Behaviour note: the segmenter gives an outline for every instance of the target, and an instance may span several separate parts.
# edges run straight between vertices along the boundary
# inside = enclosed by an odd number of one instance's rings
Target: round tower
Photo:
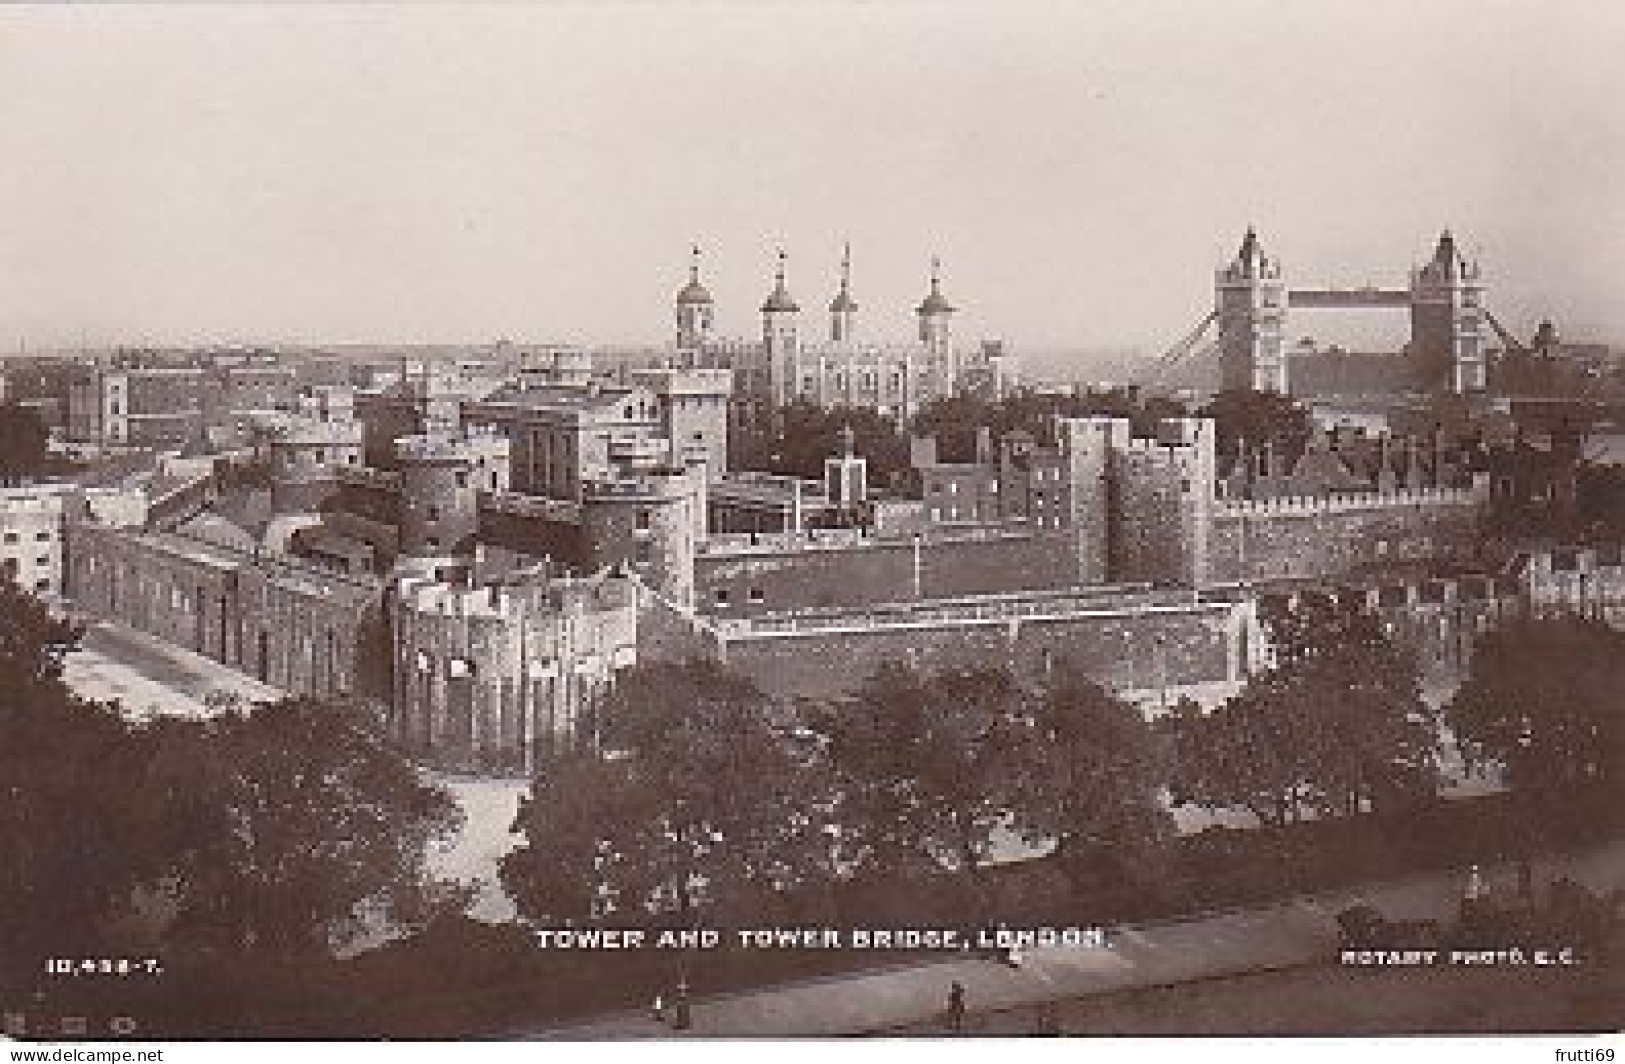
[[[401,491],[399,521],[399,554],[402,558],[464,560],[471,554],[478,524],[477,485],[473,459],[448,441],[426,436],[402,438],[397,444]]]
[[[696,245],[691,248],[691,263],[687,282],[677,294],[675,304],[676,314],[677,346],[680,350],[693,351],[700,349],[710,340],[713,326],[714,304],[710,294],[700,279],[700,248]]]
[[[583,484],[582,521],[589,565],[593,569],[624,567],[640,576],[651,588],[674,603],[691,607],[694,597],[694,558],[704,528],[699,514],[705,498],[700,494],[702,478],[680,468],[667,467],[630,479]]]
[[[778,253],[778,262],[775,286],[762,305],[763,357],[768,376],[768,390],[775,403],[785,404],[795,395],[799,355],[797,334],[799,307],[786,288],[786,253],[781,249]]]

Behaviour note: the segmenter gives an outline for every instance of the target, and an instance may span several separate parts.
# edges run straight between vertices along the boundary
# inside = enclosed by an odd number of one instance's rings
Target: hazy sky
[[[752,335],[780,243],[809,328],[822,331],[842,240],[852,240],[861,329],[872,338],[906,338],[935,253],[967,336],[1001,335],[1017,346],[1166,345],[1211,305],[1211,274],[1251,221],[1297,283],[1398,283],[1447,223],[1481,257],[1497,313],[1521,333],[1550,313],[1568,337],[1625,339],[1625,6],[1616,0],[1275,2],[1260,0],[1040,4],[960,3],[203,7],[0,7],[0,349],[91,342],[518,340],[663,342],[691,242],[699,241],[723,332]]]

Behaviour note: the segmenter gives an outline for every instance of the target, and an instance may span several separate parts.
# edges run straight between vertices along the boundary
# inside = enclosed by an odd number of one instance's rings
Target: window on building
[[[948,490],[949,494],[954,495],[958,494],[959,485],[957,481],[950,481],[948,484]]]
[[[8,544],[13,544],[18,542],[20,538],[19,533],[12,531],[4,532],[4,542]]]
[[[50,560],[49,556],[37,556],[34,563],[38,566],[47,566],[50,564]]]
[[[762,590],[757,587],[753,587],[748,590],[748,600],[750,603],[757,604],[764,602],[764,595]]]
[[[457,471],[455,474],[455,480],[457,488],[466,488],[468,485],[468,473],[465,471]]]
[[[426,519],[430,521],[438,521],[440,518],[440,511],[438,506],[430,504],[426,509]]]
[[[724,588],[716,588],[713,593],[713,599],[716,606],[723,607],[728,606],[730,601],[729,591]]]
[[[638,531],[648,531],[651,526],[651,516],[649,511],[645,509],[639,509],[634,513],[635,529]]]
[[[50,542],[52,538],[52,534],[48,531],[40,531],[35,534],[35,540],[38,542]]]
[[[439,541],[437,537],[431,536],[426,538],[426,547],[431,550],[438,549],[439,545]]]
[[[51,588],[51,581],[47,578],[42,578],[35,581],[34,588],[38,591],[49,591]]]

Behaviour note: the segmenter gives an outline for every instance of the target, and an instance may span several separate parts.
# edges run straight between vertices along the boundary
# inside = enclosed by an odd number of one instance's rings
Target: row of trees
[[[581,753],[545,773],[523,804],[515,827],[525,841],[503,861],[502,880],[524,914],[548,922],[672,913],[683,919],[778,916],[826,919],[833,887],[855,880],[905,881],[926,872],[956,873],[972,911],[987,901],[985,871],[1001,840],[1056,844],[1055,860],[1075,887],[1143,888],[1157,881],[1171,828],[1170,805],[1249,811],[1266,827],[1407,810],[1437,797],[1445,724],[1474,764],[1504,767],[1516,789],[1569,790],[1614,782],[1621,759],[1618,692],[1625,689],[1625,636],[1596,621],[1523,621],[1485,638],[1473,675],[1442,712],[1423,699],[1414,659],[1370,613],[1307,596],[1295,610],[1267,614],[1277,661],[1228,702],[1207,712],[1187,702],[1154,722],[1074,669],[1058,665],[1036,682],[1020,682],[1003,668],[972,667],[931,672],[896,662],[883,665],[848,698],[776,704],[742,678],[709,661],[644,665],[627,673],[606,714],[608,756]]]
[[[613,755],[580,754],[539,779],[517,820],[526,841],[503,862],[502,879],[524,914],[551,921],[654,912],[828,916],[829,888],[842,881],[946,869],[960,872],[977,905],[984,899],[980,878],[1000,838],[1056,839],[1067,856],[1081,859],[1104,844],[1125,855],[1154,847],[1170,826],[1159,802],[1156,744],[1137,710],[1065,669],[1037,688],[1023,687],[1001,668],[974,668],[928,673],[899,662],[882,666],[852,697],[835,702],[773,705],[750,683],[708,661],[641,666],[618,687],[605,735]]]
[[[424,782],[412,766],[389,748],[371,716],[360,707],[295,699],[245,712],[230,707],[206,720],[163,718],[136,726],[111,706],[77,698],[62,680],[63,659],[76,646],[80,632],[5,580],[0,582],[0,860],[0,967],[32,976],[45,956],[106,953],[156,936],[167,947],[199,957],[222,954],[293,961],[319,956],[359,934],[419,923],[439,908],[460,906],[464,888],[435,881],[424,870],[427,848],[457,831],[461,815],[448,795]]]

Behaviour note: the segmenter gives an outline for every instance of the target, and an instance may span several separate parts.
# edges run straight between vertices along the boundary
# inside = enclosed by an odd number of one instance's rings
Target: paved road
[[[138,719],[161,714],[197,716],[209,713],[204,701],[213,690],[234,692],[246,703],[280,698],[280,691],[208,659],[118,624],[99,622],[88,624],[80,648],[66,657],[63,676],[71,688],[87,698],[118,701],[129,715]]]
[[[895,1032],[938,1033],[948,988],[955,980],[965,986],[968,1008],[978,1016],[1007,1013],[1041,1004],[1323,964],[1336,953],[1335,913],[1359,901],[1374,904],[1392,919],[1451,918],[1460,899],[1462,875],[1443,873],[1295,899],[1272,906],[1124,929],[1112,937],[1109,948],[1029,950],[1018,970],[990,962],[956,957],[907,967],[744,992],[694,1002],[692,1028],[678,1035],[643,1012],[628,1012],[554,1029],[525,1032],[522,1037],[569,1039],[825,1036]],[[1567,873],[1597,890],[1625,886],[1625,841],[1567,859],[1541,861],[1536,873],[1542,881]],[[1511,889],[1512,869],[1489,869],[1491,889]]]
[[[1255,1036],[1347,1036],[1618,1031],[1625,1022],[1625,965],[1594,965],[1582,970],[1501,966],[1345,967],[1324,960],[1314,965],[1165,986],[1099,994],[971,1016],[963,1033],[977,1038],[1039,1035],[1098,1036],[1242,1035]],[[891,1035],[942,1036],[949,1033],[943,1021],[934,1018],[883,1033]]]

